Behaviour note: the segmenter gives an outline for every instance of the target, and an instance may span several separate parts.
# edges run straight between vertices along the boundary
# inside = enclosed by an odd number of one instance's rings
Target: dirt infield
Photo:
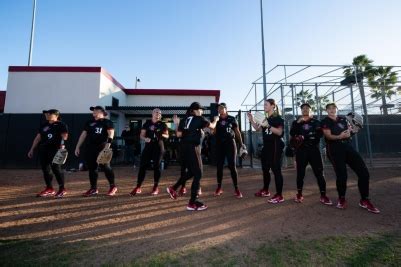
[[[225,170],[223,185],[224,194],[220,197],[214,197],[215,181],[215,167],[205,167],[204,177],[201,182],[203,193],[201,199],[209,206],[208,210],[200,212],[189,212],[185,210],[189,196],[182,197],[176,200],[171,200],[165,191],[166,186],[174,182],[179,174],[179,167],[173,167],[163,172],[161,183],[162,193],[158,196],[149,196],[153,180],[152,173],[148,172],[141,195],[130,197],[129,193],[132,189],[137,171],[127,167],[115,168],[119,190],[116,197],[106,197],[107,183],[101,172],[99,182],[99,197],[85,198],[80,196],[88,187],[87,172],[66,173],[66,186],[69,194],[63,199],[35,198],[34,194],[42,189],[43,182],[40,170],[0,170],[0,238],[3,243],[18,241],[40,242],[36,246],[51,253],[55,249],[64,250],[69,263],[98,265],[107,264],[129,264],[138,259],[144,259],[157,255],[179,252],[183,255],[187,253],[204,251],[205,254],[220,255],[219,249],[251,257],[260,245],[278,240],[309,240],[337,236],[356,237],[398,232],[401,228],[401,168],[381,168],[371,169],[371,198],[381,211],[378,215],[369,213],[358,206],[359,195],[355,176],[350,172],[347,195],[349,206],[347,210],[340,210],[320,204],[317,184],[310,170],[307,171],[304,193],[305,201],[301,204],[294,203],[293,198],[296,192],[295,179],[295,171],[291,169],[283,170],[285,203],[276,205],[268,204],[265,198],[257,198],[252,195],[262,186],[261,169],[239,169],[239,186],[244,195],[243,199],[234,198],[229,170]],[[332,169],[328,168],[326,175],[328,196],[334,201],[336,197],[335,183]],[[42,254],[35,250],[28,244],[24,255],[35,257]],[[2,256],[18,256],[11,246],[1,252]],[[204,261],[200,257],[194,265],[215,265],[216,262]],[[245,258],[237,265],[248,265]],[[42,252],[44,258],[52,256]],[[274,181],[270,187],[274,193]]]

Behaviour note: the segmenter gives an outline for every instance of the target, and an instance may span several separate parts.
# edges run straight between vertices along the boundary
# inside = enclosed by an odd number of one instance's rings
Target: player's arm
[[[269,125],[270,129],[271,132],[276,135],[281,136],[283,132],[283,128],[282,126],[274,127],[273,127]]]
[[[105,147],[108,148],[111,146],[111,143],[114,137],[115,132],[114,128],[110,128],[108,129],[107,130],[108,136],[107,143]]]
[[[166,139],[170,138],[169,137],[169,133],[167,128],[166,127],[163,131],[161,136]]]
[[[254,121],[254,118],[251,112],[248,112],[247,115],[250,122],[253,128],[257,131],[259,131],[261,128],[261,126]]]
[[[233,127],[234,131],[235,137],[238,142],[240,146],[243,146],[243,142],[240,130],[239,131],[239,127],[235,127],[234,129]]]
[[[345,139],[350,137],[350,134],[348,130],[344,131],[339,135],[334,135],[332,134],[330,129],[326,128],[323,128],[323,133],[326,139],[331,140],[338,140]]]
[[[151,139],[146,137],[146,131],[145,129],[141,129],[140,135],[140,139],[144,141],[145,143],[149,143],[151,140]]]
[[[85,129],[81,134],[79,138],[78,142],[76,146],[75,153],[76,156],[78,157],[80,153],[80,148],[85,140],[87,136],[87,132]]]
[[[175,125],[176,133],[177,138],[181,138],[182,136],[182,132],[180,128],[180,120],[177,115],[174,115],[173,117],[173,121]]]
[[[219,120],[219,116],[215,116],[213,120],[213,122],[210,122],[207,127],[208,128],[212,130],[214,130],[216,127],[217,123]]]
[[[28,153],[28,157],[31,158],[33,157],[33,152],[34,150],[37,146],[41,140],[41,137],[39,133],[35,136],[35,137],[33,141],[32,145]]]

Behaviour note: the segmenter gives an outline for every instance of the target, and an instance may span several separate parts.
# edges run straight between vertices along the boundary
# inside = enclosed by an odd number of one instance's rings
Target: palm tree
[[[345,68],[344,73],[345,78],[358,84],[358,86],[360,93],[364,114],[367,115],[367,109],[363,82],[364,78],[368,77],[370,72],[372,71],[372,67],[371,63],[373,63],[373,60],[371,60],[365,55],[360,55],[356,57],[354,57],[352,65]]]
[[[311,107],[311,110],[315,112],[317,111],[317,104],[319,104],[319,113],[320,115],[325,108],[325,105],[329,103],[330,101],[327,96],[319,96],[318,95],[317,100],[309,90],[301,90],[300,92],[296,94],[296,102],[297,106],[299,106],[304,103],[308,103]]]
[[[312,109],[313,110],[314,110],[315,102],[315,100],[312,94],[309,90],[305,90],[303,89],[298,93],[296,95],[296,102],[297,106],[299,106],[304,103],[307,103],[311,105]]]
[[[373,68],[369,74],[368,79],[368,83],[371,88],[372,93],[371,97],[377,100],[380,99],[382,100],[382,107],[384,115],[388,115],[388,109],[386,101],[386,98],[392,99],[390,97],[396,94],[396,90],[393,89],[398,81],[397,73],[392,71],[392,67],[386,67],[380,66],[376,68]]]

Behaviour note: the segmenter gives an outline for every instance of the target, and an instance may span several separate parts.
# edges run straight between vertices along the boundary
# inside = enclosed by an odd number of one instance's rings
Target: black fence
[[[35,168],[39,167],[39,163],[36,150],[33,160],[28,158],[27,154],[42,122],[44,122],[44,116],[41,114],[0,114],[0,168]],[[70,153],[66,163],[66,168],[77,168],[79,164],[80,159],[73,155],[77,141],[83,129],[85,122],[91,118],[91,114],[62,114],[62,120],[69,126],[69,139],[66,145],[66,147]]]

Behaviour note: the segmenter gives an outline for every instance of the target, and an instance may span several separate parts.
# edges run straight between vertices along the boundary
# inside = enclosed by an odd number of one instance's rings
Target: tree
[[[301,90],[300,92],[296,94],[296,102],[297,106],[299,106],[304,103],[308,103],[311,107],[311,111],[316,112],[317,110],[317,103],[319,103],[319,113],[321,114],[325,107],[330,101],[327,97],[328,96],[320,96],[316,99],[313,95],[309,90]]]
[[[388,115],[388,109],[386,101],[386,98],[392,99],[390,97],[396,94],[396,90],[394,90],[395,85],[398,81],[397,72],[392,71],[392,67],[386,67],[380,66],[376,68],[372,68],[369,74],[368,79],[368,83],[371,88],[372,93],[371,97],[377,100],[380,99],[382,100],[382,107],[384,115]]]
[[[344,72],[343,72],[346,79],[353,81],[358,84],[358,86],[360,93],[364,114],[367,115],[367,109],[363,82],[364,78],[368,77],[370,72],[372,71],[372,67],[371,63],[373,63],[373,60],[371,60],[365,55],[360,55],[356,57],[354,57],[352,65],[345,68]],[[355,78],[356,75],[356,80]]]

